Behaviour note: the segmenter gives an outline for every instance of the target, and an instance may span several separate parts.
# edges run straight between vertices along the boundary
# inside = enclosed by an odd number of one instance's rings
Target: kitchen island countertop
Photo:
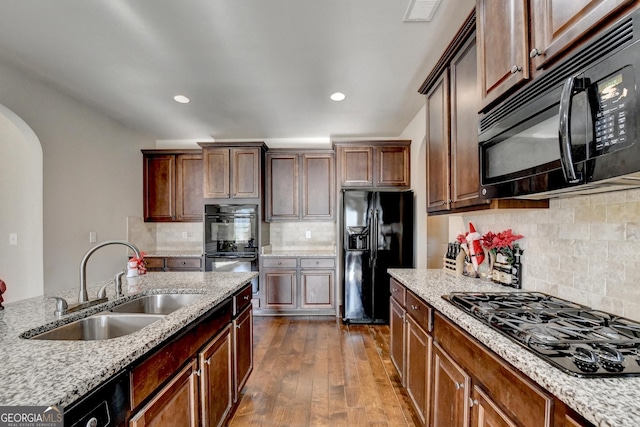
[[[279,250],[275,250],[268,253],[260,254],[260,256],[264,258],[269,257],[336,257],[335,251],[327,250],[303,250],[295,251]]]
[[[443,299],[442,296],[453,292],[477,291],[486,292],[507,292],[516,290],[476,279],[460,276],[455,276],[441,270],[389,269],[389,274],[483,344],[595,425],[601,427],[640,427],[640,377],[594,378],[580,378],[569,375],[559,370],[501,334],[487,326]]]
[[[42,296],[11,303],[5,305],[4,318],[0,320],[0,358],[2,365],[0,388],[0,405],[46,405],[67,406],[129,365],[133,362],[228,298],[256,276],[257,272],[242,273],[210,272],[164,272],[148,274],[127,280],[124,297],[119,303],[133,298],[136,293],[202,293],[201,300],[174,312],[137,332],[121,337],[98,341],[76,341],[30,340],[19,337],[26,331],[36,329],[51,329],[40,327],[57,322],[63,323],[111,308],[116,304],[113,297],[113,286],[107,286],[109,301],[79,312],[66,315],[59,322],[54,313],[54,301]],[[70,304],[77,301],[77,288],[55,294],[66,298]],[[100,286],[109,282],[103,282],[89,286],[89,295],[95,295]]]

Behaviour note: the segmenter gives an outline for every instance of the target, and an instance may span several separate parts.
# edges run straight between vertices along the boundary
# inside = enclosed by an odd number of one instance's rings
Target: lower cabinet
[[[261,257],[260,296],[261,302],[259,313],[264,314],[317,314],[328,315],[335,314],[335,258],[301,257]]]
[[[149,403],[139,410],[131,420],[129,425],[133,427],[154,426],[165,426],[170,425],[178,427],[194,427],[198,425],[198,386],[196,366],[198,362],[194,359],[169,381],[169,383],[160,390]]]
[[[175,257],[149,256],[144,259],[148,271],[203,271],[203,266],[202,257]]]
[[[404,286],[392,278],[390,282],[390,357],[399,374],[408,396],[422,425],[433,427],[593,427],[593,425],[569,408],[562,402],[537,385],[429,305]]]
[[[130,377],[131,388],[130,405],[133,414],[129,419],[129,427],[156,426],[220,426],[225,425],[253,368],[253,324],[250,283],[231,298],[217,306],[199,322],[189,327],[131,368]]]

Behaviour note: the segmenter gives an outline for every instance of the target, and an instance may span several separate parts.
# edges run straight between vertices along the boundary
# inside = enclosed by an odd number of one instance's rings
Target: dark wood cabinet
[[[181,370],[152,398],[150,402],[137,412],[129,422],[130,427],[163,426],[170,425],[180,427],[198,427],[198,385],[196,369],[197,361],[193,360]]]
[[[335,216],[335,159],[332,151],[292,151],[272,150],[266,155],[266,208],[265,216],[267,221],[333,220]]]
[[[406,386],[406,382],[405,362],[406,356],[405,352],[406,344],[406,323],[405,319],[406,311],[403,305],[394,298],[390,298],[390,358],[397,371],[403,386]]]
[[[203,271],[203,262],[202,257],[173,257],[151,256],[146,256],[145,261],[146,267],[148,271]]]
[[[431,365],[432,339],[411,315],[406,315],[406,380],[405,380],[407,392],[413,404],[419,418],[424,425],[428,424],[430,405],[430,371]]]
[[[342,188],[380,188],[405,189],[410,187],[410,141],[400,140],[396,141],[370,141],[334,142],[337,158],[339,183]]]
[[[471,404],[472,404],[472,426],[477,427],[517,427],[517,424],[507,416],[491,398],[478,386],[474,386],[473,389]]]
[[[471,378],[438,344],[434,344],[433,349],[434,354],[433,361],[433,391],[431,425],[438,426],[465,427],[469,425],[470,416],[468,403],[470,395]]]
[[[264,154],[267,146],[261,142],[242,142],[233,144],[221,143],[199,143],[203,150],[204,199],[259,199],[262,194],[262,173]]]
[[[233,406],[232,348],[231,327],[229,324],[201,350],[198,356],[200,370],[199,374],[201,395],[201,408],[200,415],[202,426],[213,426],[217,427],[223,425]]]
[[[533,0],[529,2],[522,0],[507,0],[503,1],[477,0],[478,55],[478,72],[483,111],[498,103],[503,97],[533,77],[537,78],[547,68],[605,25],[624,12],[636,2],[632,0]]]
[[[253,369],[253,311],[250,301],[241,312],[233,320],[234,367],[234,402],[238,402],[240,392],[246,383]],[[250,296],[250,287],[249,289],[249,298]]]
[[[304,314],[330,315],[335,314],[335,258],[315,257],[261,257],[260,278],[260,284],[261,314],[289,314],[293,315]]]
[[[203,202],[202,179],[203,175],[201,150],[142,150],[143,156],[143,202],[144,220],[148,222],[201,222],[203,218]]]
[[[450,148],[449,137],[449,85],[448,74],[446,70],[435,83],[431,90],[426,96],[427,128],[426,140],[427,154],[427,212],[446,211],[450,209],[450,157],[449,152]]]
[[[480,95],[485,106],[491,103],[530,77],[528,51],[528,12],[526,0],[506,0],[502,1],[478,0],[477,5],[478,53],[478,79],[480,86]]]

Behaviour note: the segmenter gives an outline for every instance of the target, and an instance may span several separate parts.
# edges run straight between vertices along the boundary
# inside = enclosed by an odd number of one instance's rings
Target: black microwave
[[[538,199],[558,195],[584,194],[640,187],[640,143],[638,139],[640,122],[640,9],[619,21],[569,57],[480,117],[479,124],[481,195],[485,198],[521,198]]]

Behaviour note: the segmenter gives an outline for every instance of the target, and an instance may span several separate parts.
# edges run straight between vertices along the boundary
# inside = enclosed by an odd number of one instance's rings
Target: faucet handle
[[[53,313],[57,316],[59,316],[63,315],[68,308],[68,304],[66,300],[64,298],[60,297],[52,296],[54,297],[49,297],[46,299],[55,299],[56,301],[56,309]]]
[[[124,296],[122,289],[122,279],[125,274],[127,274],[127,270],[123,270],[115,275],[114,277],[116,294],[115,297],[116,299],[120,298]]]

